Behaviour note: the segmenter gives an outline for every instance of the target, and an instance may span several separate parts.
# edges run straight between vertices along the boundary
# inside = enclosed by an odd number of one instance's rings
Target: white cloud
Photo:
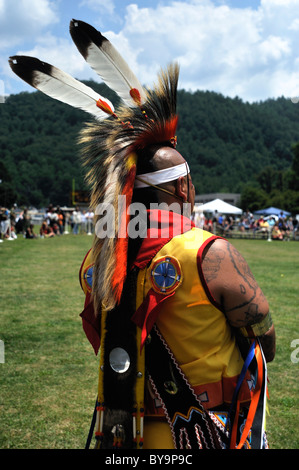
[[[299,29],[299,18],[295,18],[297,19],[293,20],[288,29],[291,30],[298,31]]]
[[[136,4],[128,6],[124,26],[120,34],[108,36],[127,58],[131,59],[138,66],[136,71],[144,84],[152,83],[161,65],[165,65],[176,58],[181,66],[181,86],[190,90],[203,89],[215,90],[229,96],[240,96],[249,101],[284,95],[289,97],[297,81],[299,90],[299,79],[298,70],[293,66],[299,55],[298,46],[299,0],[262,0],[260,7],[256,10],[251,9],[231,8],[225,5],[217,6],[211,1],[194,0],[189,2],[175,1],[167,6],[159,5],[155,8],[140,8]],[[122,42],[125,36],[127,43]]]
[[[0,17],[2,17],[4,13],[5,9],[5,0],[0,0]]]
[[[13,92],[14,84],[19,80],[12,72],[8,64],[8,59],[9,55],[15,55],[18,48],[22,48],[27,51],[26,47],[33,42],[37,44],[43,33],[59,22],[57,10],[57,6],[52,0],[0,0],[0,47],[1,51],[0,64],[1,78],[4,84],[7,94]],[[28,88],[26,84],[24,88]]]
[[[38,38],[37,44],[33,49],[27,50],[18,50],[15,55],[26,55],[35,57],[56,67],[68,73],[79,80],[84,80],[89,79],[98,80],[98,77],[87,64],[70,39],[58,38],[50,34],[46,34]],[[12,71],[9,72],[16,80],[20,79],[14,75]]]
[[[260,35],[258,25],[258,13],[250,10],[231,10],[227,6],[215,7],[211,1],[186,3],[178,1],[167,7],[159,6],[155,9],[142,9],[135,5],[128,6],[125,26],[119,35],[119,47],[122,53],[122,36],[127,37],[126,48],[130,50],[127,56],[133,57],[138,64],[141,80],[145,83],[151,83],[155,77],[161,65],[165,65],[172,60],[178,60],[181,67],[182,82],[186,88],[196,89],[201,88],[210,88],[216,84],[216,88],[221,89],[221,82],[225,76],[231,77],[232,70],[247,69],[251,59],[249,52],[250,45],[255,44],[259,41]],[[108,36],[116,44],[118,38]]]
[[[59,21],[55,7],[55,4],[49,0],[18,0],[17,2],[14,0],[1,0],[0,5],[0,46],[2,50],[8,47],[22,43],[23,43],[28,39],[32,39],[35,35],[40,33],[43,29]]]
[[[260,59],[266,63],[271,60],[278,61],[291,54],[291,49],[289,40],[279,37],[270,35],[270,36],[260,43],[259,48],[260,55]]]
[[[152,85],[160,68],[177,59],[181,66],[180,86],[188,90],[211,90],[222,93],[226,96],[239,96],[245,100],[254,101],[270,97],[299,95],[299,51],[298,47],[299,31],[299,0],[262,0],[258,8],[235,8],[208,0],[165,0],[150,7],[142,8],[142,1],[127,6],[125,15],[117,31],[100,30],[118,49],[145,85]],[[18,10],[14,18],[13,0],[0,0],[0,44],[14,41],[24,54],[34,55],[61,68],[79,79],[96,78],[94,72],[86,65],[65,31],[62,37],[55,36],[49,25],[58,21],[58,16],[54,1],[46,0],[20,0]],[[108,19],[117,1],[82,0],[79,6],[92,9],[92,24],[97,27],[103,20],[103,16],[98,13],[105,7]],[[27,47],[26,38],[34,38],[35,48]],[[12,34],[7,33],[12,24],[16,25]],[[3,18],[9,18],[7,25]]]
[[[86,7],[91,9],[92,10],[96,11],[105,12],[109,14],[113,14],[115,9],[114,1],[112,0],[82,0],[79,5],[79,7]]]
[[[51,64],[66,71],[71,74],[80,74],[86,68],[86,64],[76,48],[69,39],[58,38],[47,33],[39,38],[36,46],[30,50],[18,50],[16,55],[27,55],[38,58],[43,61]]]

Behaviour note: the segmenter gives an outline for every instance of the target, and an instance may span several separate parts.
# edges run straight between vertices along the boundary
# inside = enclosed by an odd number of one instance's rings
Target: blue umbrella
[[[254,214],[269,215],[275,215],[279,216],[282,212],[283,216],[290,216],[291,214],[291,213],[278,208],[272,207],[271,207],[257,211],[254,212]]]

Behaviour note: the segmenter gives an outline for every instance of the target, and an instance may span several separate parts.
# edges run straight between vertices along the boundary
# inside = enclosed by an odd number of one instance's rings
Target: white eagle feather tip
[[[88,24],[77,20],[72,20],[70,27],[70,31],[72,38],[78,49],[86,61],[91,67],[103,80],[111,89],[115,91],[126,105],[130,107],[142,106],[146,100],[146,94],[144,89],[131,69],[110,41],[94,28]]]
[[[15,56],[10,58],[9,62],[12,69],[17,75],[33,87],[50,97],[76,108],[83,110],[99,120],[102,120],[114,113],[114,106],[110,101],[97,93],[91,88],[79,81],[73,78],[72,76],[50,64],[45,63],[35,58],[23,56]]]

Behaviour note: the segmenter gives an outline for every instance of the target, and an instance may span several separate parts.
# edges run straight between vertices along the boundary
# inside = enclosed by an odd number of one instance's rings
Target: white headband
[[[188,164],[187,162],[168,168],[149,173],[136,176],[134,188],[144,188],[151,185],[156,185],[173,181],[177,179],[182,176],[186,176],[190,171]]]

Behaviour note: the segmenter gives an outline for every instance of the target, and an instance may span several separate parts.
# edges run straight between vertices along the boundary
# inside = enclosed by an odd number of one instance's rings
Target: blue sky
[[[69,21],[74,18],[88,22],[101,31],[118,49],[144,85],[152,85],[160,68],[175,60],[179,62],[181,69],[179,87],[188,90],[210,90],[232,97],[238,96],[245,101],[253,102],[281,96],[290,97],[299,96],[299,0],[105,0],[0,0],[0,93],[10,94],[32,89],[11,72],[7,60],[10,55],[21,54],[35,56],[64,70],[79,79],[90,79],[101,81],[86,64],[72,42],[69,32]]]

